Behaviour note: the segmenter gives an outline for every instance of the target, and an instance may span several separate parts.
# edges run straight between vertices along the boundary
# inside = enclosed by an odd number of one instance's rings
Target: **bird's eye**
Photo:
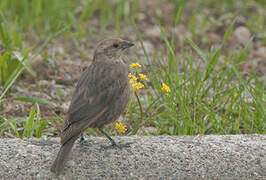
[[[115,43],[114,45],[113,43],[113,47],[117,48],[118,46],[119,48],[119,44]]]

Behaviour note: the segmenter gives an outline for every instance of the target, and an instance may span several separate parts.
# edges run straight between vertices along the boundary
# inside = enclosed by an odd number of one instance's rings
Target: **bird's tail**
[[[58,153],[58,154],[51,168],[51,170],[52,172],[57,173],[61,172],[63,170],[66,163],[68,159],[70,154],[75,141],[78,137],[79,136],[74,136],[62,145],[59,152]]]

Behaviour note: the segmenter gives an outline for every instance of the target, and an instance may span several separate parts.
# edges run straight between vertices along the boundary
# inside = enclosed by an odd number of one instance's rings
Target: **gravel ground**
[[[120,137],[113,137],[120,143],[132,142],[131,147],[124,147],[122,150],[118,148],[107,148],[109,143],[107,139],[102,137],[92,137],[87,141],[81,144],[77,142],[73,149],[72,155],[62,175],[56,176],[49,171],[51,165],[59,149],[59,138],[43,139],[0,139],[0,179],[266,179],[266,135],[211,135],[205,136],[201,135],[199,136],[142,136]]]

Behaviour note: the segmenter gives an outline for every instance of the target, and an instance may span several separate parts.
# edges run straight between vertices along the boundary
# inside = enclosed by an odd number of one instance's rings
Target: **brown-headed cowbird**
[[[112,142],[112,146],[117,144],[101,129],[104,125],[116,120],[125,109],[128,103],[130,95],[130,89],[128,77],[128,66],[120,57],[124,50],[134,45],[133,43],[124,40],[111,38],[112,39],[106,39],[100,42],[96,48],[92,62],[83,73],[76,87],[61,134],[61,148],[50,170],[57,173],[62,171],[68,159],[74,143],[82,133],[84,131],[88,128],[97,128]]]

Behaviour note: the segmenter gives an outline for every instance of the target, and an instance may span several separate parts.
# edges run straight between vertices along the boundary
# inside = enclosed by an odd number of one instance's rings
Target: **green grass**
[[[143,45],[143,38],[136,27],[139,42],[141,42],[143,51],[146,56],[146,60],[149,65],[150,69],[146,69],[150,79],[154,91],[148,91],[144,98],[142,103],[147,105],[140,108],[137,104],[132,103],[129,109],[130,119],[136,119],[132,124],[137,124],[137,128],[141,128],[140,124],[152,124],[158,128],[158,134],[167,134],[171,135],[184,134],[213,134],[266,133],[265,104],[265,80],[262,85],[259,83],[256,75],[251,72],[245,80],[242,73],[238,71],[238,67],[246,61],[246,55],[253,39],[251,38],[246,47],[237,53],[230,54],[226,57],[221,57],[222,52],[234,26],[234,21],[229,27],[225,33],[223,41],[214,52],[205,52],[198,47],[191,39],[187,39],[187,42],[195,52],[182,54],[182,56],[176,57],[174,51],[176,47],[175,37],[167,38],[163,27],[161,27],[161,33],[164,40],[167,51],[166,60],[162,60],[162,57],[155,56],[149,57]],[[162,83],[166,83],[172,90],[170,96],[161,91]],[[202,60],[204,68],[194,65],[193,60],[199,56]],[[151,103],[154,111],[145,111],[145,109],[149,109]],[[156,109],[160,109],[164,106],[164,111],[157,113]],[[156,63],[160,64],[159,68],[152,68]],[[139,115],[144,110],[145,116]],[[218,65],[218,60],[220,60],[221,65]]]
[[[161,62],[160,68],[153,68],[145,70],[148,72],[154,91],[148,92],[142,103],[147,105],[144,109],[145,113],[145,117],[138,117],[140,115],[133,113],[138,111],[139,107],[134,104],[129,108],[132,120],[134,117],[143,118],[139,121],[149,123],[157,127],[159,134],[167,134],[171,135],[182,134],[216,134],[265,133],[266,124],[265,115],[265,80],[263,85],[259,83],[255,74],[250,74],[247,79],[244,79],[242,74],[237,70],[239,65],[245,61],[245,57],[251,42],[251,41],[238,54],[231,54],[223,58],[220,57],[225,44],[222,44],[214,51],[207,55],[191,40],[187,38],[187,42],[195,51],[195,53],[186,53],[180,57],[175,57],[173,50],[175,46],[172,46],[165,36],[164,30],[162,28],[162,35],[165,40],[165,45],[168,50],[167,60],[165,61],[156,56],[151,59],[147,56],[147,62]],[[161,90],[161,83],[166,83],[172,90],[169,96]],[[153,109],[159,109],[163,106],[165,110],[159,113],[155,110],[156,115],[153,115],[154,111],[150,112],[145,111],[149,106],[149,104],[153,104]],[[192,60],[196,58],[196,54],[202,59],[204,68],[195,65]],[[224,43],[230,36],[233,27],[233,23],[227,30],[224,37]],[[220,59],[222,65],[217,67],[218,59]],[[143,38],[139,35],[139,42]]]
[[[161,48],[156,48],[152,54],[148,54],[144,42],[147,38],[143,34],[141,24],[147,20],[147,14],[141,10],[141,0],[128,1],[124,0],[119,0],[114,3],[106,0],[77,0],[41,0],[37,1],[31,0],[0,0],[0,108],[2,102],[6,100],[29,102],[33,104],[28,116],[8,118],[0,116],[0,136],[11,137],[37,137],[54,135],[63,120],[62,117],[49,118],[42,117],[39,105],[56,103],[42,99],[30,97],[10,97],[9,93],[23,71],[28,71],[35,79],[36,73],[29,64],[39,55],[45,54],[46,58],[50,58],[47,45],[51,45],[59,39],[72,42],[74,51],[83,52],[81,47],[94,36],[124,36],[126,27],[135,28],[136,36],[146,58],[138,60],[148,65],[140,69],[147,74],[149,80],[145,82],[145,89],[133,93],[123,123],[129,126],[128,135],[138,134],[146,126],[154,126],[158,131],[152,135],[168,134],[173,135],[261,133],[266,134],[265,103],[265,94],[266,80],[259,81],[255,72],[245,72],[239,71],[239,67],[247,60],[247,53],[255,39],[266,46],[265,3],[259,0],[251,7],[245,4],[252,2],[248,0],[244,2],[228,0],[219,2],[210,0],[202,1],[195,1],[194,7],[190,9],[190,15],[185,15],[188,1],[167,0],[174,6],[172,22],[167,24],[155,9],[152,14],[156,20],[161,31]],[[236,17],[240,15],[247,19],[245,26],[249,29],[253,36],[242,50],[228,51],[227,43],[238,21]],[[222,42],[212,49],[212,45],[205,37],[209,31],[214,31],[222,26],[227,26]],[[191,35],[187,37],[183,34],[170,33],[169,28],[182,24]],[[170,86],[171,92],[167,95],[162,89],[162,82]],[[114,124],[109,129],[110,134],[115,134]],[[93,27],[89,24],[97,18],[97,22]],[[185,41],[179,41],[177,36],[184,37]],[[142,57],[136,51],[136,57]],[[91,129],[87,131],[96,134]]]
[[[63,121],[60,117],[56,117],[53,119],[42,118],[41,115],[40,109],[38,104],[37,104],[31,108],[28,117],[19,117],[6,119],[6,118],[0,116],[1,120],[0,127],[0,133],[2,136],[15,138],[21,138],[25,137],[29,138],[34,136],[38,138],[46,136],[52,136],[53,134],[56,130],[51,124],[55,122],[59,123]]]

